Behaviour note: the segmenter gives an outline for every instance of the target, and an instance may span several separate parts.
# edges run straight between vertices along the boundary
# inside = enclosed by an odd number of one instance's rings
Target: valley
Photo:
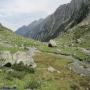
[[[20,28],[15,32],[5,27],[4,25],[0,24],[0,90],[4,90],[5,88],[9,90],[12,90],[12,88],[16,90],[90,90],[90,1],[88,0],[73,0],[69,3],[61,6],[55,11],[55,13],[51,15],[44,19],[40,19],[36,21],[33,22],[27,26],[23,26]]]

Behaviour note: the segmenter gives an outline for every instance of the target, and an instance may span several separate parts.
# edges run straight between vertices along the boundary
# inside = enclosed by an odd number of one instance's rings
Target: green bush
[[[14,71],[9,73],[8,72],[8,77],[6,78],[14,78],[21,79],[25,76],[25,72]]]
[[[26,66],[22,63],[24,62],[20,62],[19,64],[14,64],[12,67],[14,70],[27,72],[30,73],[35,73],[35,69],[28,66]]]
[[[79,86],[77,84],[73,83],[72,83],[70,87],[71,90],[80,90]]]
[[[26,83],[25,88],[26,89],[36,89],[41,87],[41,82],[38,80],[32,79]]]

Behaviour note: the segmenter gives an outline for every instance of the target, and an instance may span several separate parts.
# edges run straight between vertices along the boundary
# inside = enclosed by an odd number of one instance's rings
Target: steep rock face
[[[38,30],[40,30],[40,24],[42,23],[43,19],[39,19],[39,20],[34,21],[29,25],[28,26],[25,26],[25,25],[18,29],[16,32],[17,34],[22,35],[28,37],[29,35],[32,35],[33,33],[36,33]],[[36,30],[37,29],[37,30]],[[35,30],[36,30],[36,31]]]
[[[32,29],[24,31],[28,33],[29,34],[20,34],[21,35],[32,38],[37,40],[44,41],[49,41],[49,40],[54,38],[58,36],[62,31],[66,31],[70,28],[71,28],[76,25],[80,23],[82,21],[88,16],[90,8],[90,0],[72,0],[70,3],[66,4],[63,5],[58,8],[53,14],[49,16],[37,25],[33,27],[34,29],[34,30]],[[17,31],[15,32],[19,34],[18,32],[20,30]],[[24,29],[21,29],[21,33],[22,31]],[[28,26],[27,28],[29,28]]]

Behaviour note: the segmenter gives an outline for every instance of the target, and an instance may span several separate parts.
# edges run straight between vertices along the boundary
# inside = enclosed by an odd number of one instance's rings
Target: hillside
[[[20,28],[20,32],[21,30],[23,33],[23,29],[25,29],[25,32],[29,34],[28,35],[26,34],[22,35],[24,34],[20,33],[22,34],[18,33],[19,31],[19,28],[16,32],[16,33],[26,37],[30,37],[36,39],[36,40],[45,41],[49,41],[51,39],[55,38],[61,34],[59,33],[66,31],[70,28],[71,28],[76,25],[80,23],[82,21],[88,16],[90,8],[89,9],[90,1],[88,0],[72,0],[70,3],[60,6],[54,13],[43,20],[39,25],[35,27],[35,26],[33,27],[34,29],[35,30],[31,29],[29,31],[29,26]],[[38,29],[36,28],[39,27]],[[28,27],[28,31],[27,29]],[[34,33],[31,33],[32,32]]]
[[[0,50],[9,50],[13,52],[19,50],[23,50],[24,48],[24,47],[28,46],[26,47],[30,46],[34,47],[32,46],[37,46],[38,45],[37,41],[35,42],[34,40],[25,38],[22,37],[17,35],[13,32],[11,32],[13,31],[1,25],[0,28]]]
[[[78,46],[83,48],[88,49],[90,48],[90,36],[89,38],[90,31],[89,26],[79,26],[72,29],[65,33],[62,33],[62,35],[56,38],[57,47],[55,47],[51,48],[46,45],[48,44],[45,44],[19,36],[15,35],[12,31],[8,29],[3,26],[4,27],[0,27],[0,44],[2,41],[2,45],[0,45],[0,52],[3,50],[5,52],[9,51],[15,53],[14,55],[18,54],[21,56],[18,60],[21,59],[25,61],[25,54],[22,54],[26,52],[27,51],[22,48],[22,45],[25,45],[25,47],[36,47],[39,51],[35,53],[34,54],[33,59],[37,66],[34,70],[32,68],[31,70],[27,68],[21,64],[15,65],[17,64],[10,66],[12,67],[1,67],[0,70],[0,88],[3,88],[1,87],[6,86],[10,88],[16,88],[19,90],[33,89],[40,90],[62,90],[85,90],[86,88],[90,89],[89,82],[90,84],[89,76],[90,76],[88,64],[80,62],[75,59],[75,61],[73,61],[76,56],[72,57],[70,57],[76,54],[79,55],[77,59],[79,59],[83,61],[85,60],[86,61],[85,62],[90,60],[88,56],[87,60],[83,59],[87,57],[87,55],[85,53],[83,54],[79,52],[79,48],[77,51]],[[77,43],[77,39],[80,39],[85,40],[80,43],[81,44]],[[28,52],[30,53],[34,52],[33,51],[33,49],[30,49],[32,50]],[[79,71],[72,69],[76,68],[77,67]],[[75,64],[77,61],[79,63],[74,65]],[[83,30],[83,32],[77,32],[80,31]],[[71,37],[71,36],[75,38],[74,39],[72,38]],[[18,50],[22,52],[19,53]],[[83,37],[82,35],[83,33]],[[74,47],[73,45],[74,43]],[[83,69],[83,73],[82,71]],[[71,42],[68,42],[69,41]],[[78,65],[79,64],[81,65]],[[81,67],[83,68],[80,68]]]
[[[23,60],[29,64],[29,61],[34,60],[35,64],[36,62],[37,67],[32,69],[32,68],[25,66],[21,63],[12,65],[13,66],[9,67],[7,65],[3,67],[0,67],[0,88],[4,87],[11,88],[15,88],[19,90],[35,89],[36,90],[64,90],[85,90],[86,88],[90,89],[89,82],[90,84],[89,75],[90,77],[90,73],[86,71],[90,70],[89,69],[88,65],[84,63],[78,61],[78,64],[74,66],[75,65],[71,66],[78,60],[75,59],[74,61],[74,57],[70,57],[74,54],[73,50],[77,50],[77,47],[76,46],[80,47],[80,45],[75,43],[78,36],[78,33],[77,31],[82,29],[83,27],[83,37],[80,34],[81,33],[82,35],[82,32],[79,33],[80,36],[79,38],[86,39],[87,39],[89,43],[89,32],[89,28],[88,26],[82,27],[77,27],[63,34],[55,39],[57,44],[57,47],[53,47],[51,48],[46,45],[48,44],[45,44],[35,41],[31,39],[24,38],[20,36],[15,35],[12,31],[3,26],[0,26],[0,64],[1,66],[1,61],[5,59],[6,61],[6,62],[11,60],[13,63],[16,58],[18,60],[16,61]],[[90,44],[88,43],[84,43],[80,44],[84,47],[82,48],[90,48],[89,46]],[[67,42],[69,41],[71,36],[75,38],[71,44],[71,42]],[[34,49],[33,47],[37,48],[38,51],[36,53],[33,51]],[[79,68],[77,69],[81,71],[75,71],[72,69],[75,68],[77,67]],[[31,49],[26,49],[22,47],[28,47]],[[2,50],[4,52],[4,56],[2,59],[3,52],[2,54]],[[72,46],[69,45],[74,44],[75,46],[76,47]],[[34,56],[32,58],[32,54],[33,52]],[[30,53],[30,58],[28,58],[28,56]],[[12,57],[14,57],[12,60],[11,56],[12,55],[13,55]],[[78,58],[82,58],[80,55]],[[87,33],[84,33],[84,29],[85,31]],[[75,30],[75,34],[74,35],[74,30]],[[75,37],[76,35],[77,33],[77,37]],[[84,58],[86,57],[84,54]],[[71,32],[72,30],[73,32],[73,33]],[[82,67],[82,68],[79,67],[83,66]],[[71,40],[72,42],[72,37]],[[29,60],[28,62],[26,61]],[[85,29],[86,27],[86,31]],[[82,71],[83,69],[83,73]],[[78,65],[79,64],[81,65]]]
[[[18,29],[16,32],[18,35],[22,35],[26,37],[29,37],[29,33],[31,35],[33,35],[34,31],[36,34],[36,32],[40,30],[40,26],[43,21],[43,19],[39,19],[41,20],[37,20],[31,23],[30,25],[26,26],[25,25]],[[37,31],[36,30],[37,27]]]
[[[8,89],[13,90],[11,89],[18,90],[90,90],[90,10],[90,1],[88,0],[72,0],[71,3],[66,4],[59,7],[53,14],[49,16],[45,19],[41,19],[33,22],[30,25],[21,27],[15,34],[12,30],[11,30],[0,24],[0,90]],[[50,47],[49,44],[51,43],[45,42],[39,42],[42,41],[50,41],[48,40],[53,39],[54,43],[56,43],[56,46],[51,45]]]

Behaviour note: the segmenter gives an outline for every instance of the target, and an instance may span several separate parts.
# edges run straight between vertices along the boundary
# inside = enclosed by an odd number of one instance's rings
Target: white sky
[[[40,18],[44,18],[55,11],[57,8],[58,7],[63,4],[70,2],[72,0],[0,0],[0,21],[1,23],[9,28],[10,28],[15,31],[15,30],[23,25],[27,25],[31,23],[31,22]]]

